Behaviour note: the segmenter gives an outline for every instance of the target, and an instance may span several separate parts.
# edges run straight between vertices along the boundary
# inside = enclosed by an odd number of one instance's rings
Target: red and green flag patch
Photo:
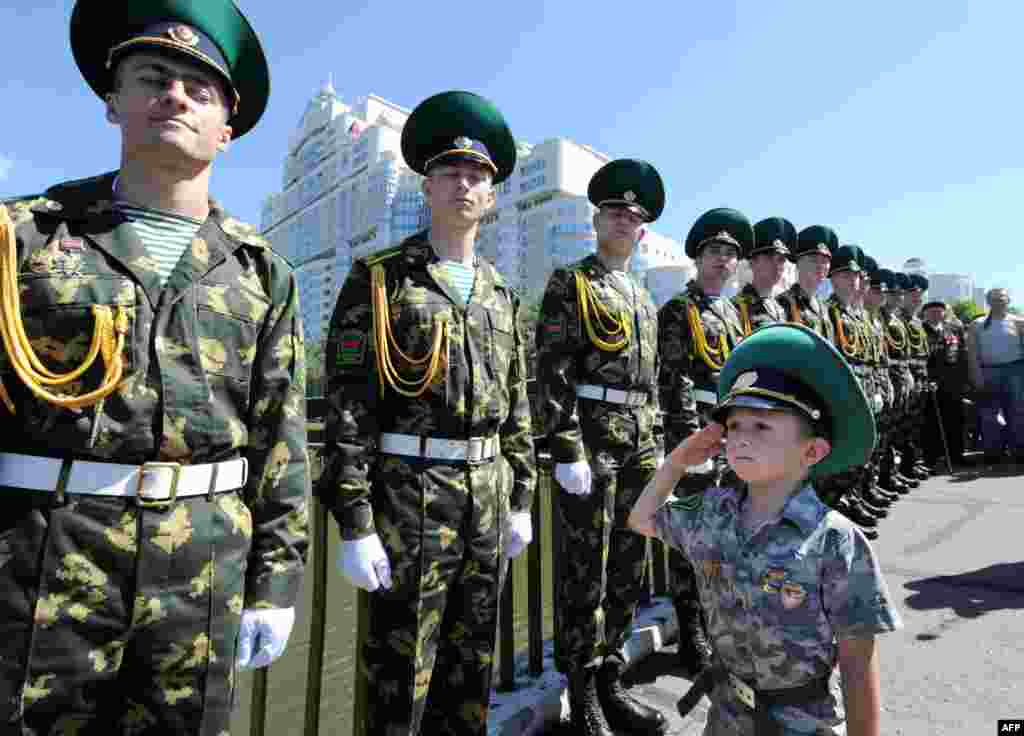
[[[367,333],[357,330],[345,330],[339,336],[336,362],[339,367],[350,366],[359,366],[364,363],[366,351]]]

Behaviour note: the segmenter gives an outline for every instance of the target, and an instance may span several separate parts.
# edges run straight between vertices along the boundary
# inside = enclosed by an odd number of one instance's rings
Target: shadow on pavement
[[[679,664],[678,656],[674,648],[662,650],[653,653],[636,664],[623,675],[623,684],[629,687],[635,685],[652,684],[660,677],[667,675],[679,678],[689,679],[691,673],[684,670]]]
[[[908,607],[918,610],[928,610],[951,608],[960,618],[976,618],[992,611],[1024,609],[1024,561],[1011,563],[1001,563],[958,575],[939,576],[907,582],[906,587],[916,592],[904,601]]]

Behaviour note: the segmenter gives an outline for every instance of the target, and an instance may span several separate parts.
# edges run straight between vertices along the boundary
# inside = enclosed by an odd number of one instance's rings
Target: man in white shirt
[[[971,381],[979,392],[978,408],[982,425],[982,447],[985,453],[986,462],[998,462],[1004,446],[1008,446],[1018,460],[1024,460],[1024,319],[1010,312],[1010,296],[1006,288],[993,288],[985,295],[991,311],[986,316],[980,317],[971,324],[968,334],[968,362]],[[1006,424],[1004,428],[998,418],[1001,412]]]

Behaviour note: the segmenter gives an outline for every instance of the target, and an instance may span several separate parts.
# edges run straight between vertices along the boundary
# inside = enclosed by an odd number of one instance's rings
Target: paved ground
[[[996,734],[999,718],[1024,718],[1024,540],[1024,466],[961,470],[953,476],[934,477],[897,503],[880,526],[880,538],[875,543],[893,597],[899,602],[905,629],[881,638],[883,707],[881,732],[889,736],[966,736]],[[671,720],[670,736],[695,736],[701,733],[708,703],[707,699],[683,722],[675,712],[675,702],[690,685],[674,667],[674,650],[664,649],[640,663],[632,674],[639,698],[663,710]],[[564,725],[549,732],[565,736],[568,732]]]

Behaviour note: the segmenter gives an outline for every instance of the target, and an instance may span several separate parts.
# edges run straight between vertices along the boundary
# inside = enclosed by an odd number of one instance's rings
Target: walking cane
[[[938,423],[940,435],[944,451],[948,472],[953,475],[953,468],[942,416],[937,397],[937,387],[930,390],[933,406]]]

